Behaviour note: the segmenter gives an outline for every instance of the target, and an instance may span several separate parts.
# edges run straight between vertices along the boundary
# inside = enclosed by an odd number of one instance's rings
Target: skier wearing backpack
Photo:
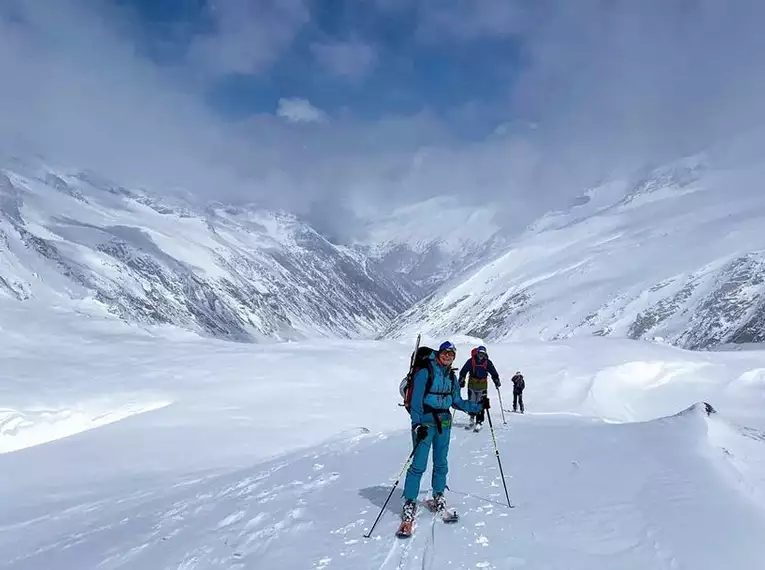
[[[452,416],[450,411],[452,407],[468,413],[478,413],[489,407],[489,399],[485,398],[479,402],[468,402],[461,397],[459,385],[451,367],[456,355],[456,347],[447,340],[435,352],[425,347],[418,350],[431,352],[414,364],[415,371],[411,378],[411,390],[408,407],[411,417],[413,443],[415,447],[414,455],[405,480],[402,525],[398,536],[407,536],[410,532],[415,513],[421,478],[426,469],[431,446],[433,453],[432,489],[434,510],[444,515],[446,511],[444,492],[448,467],[448,454]]]
[[[520,371],[517,371],[511,380],[513,383],[513,411],[516,412],[519,404],[520,406],[520,413],[524,414],[523,391],[525,388],[525,381],[523,376]]]
[[[478,346],[471,351],[471,358],[467,360],[460,371],[459,378],[459,382],[461,387],[465,385],[465,377],[470,375],[467,383],[468,391],[468,400],[471,402],[480,402],[483,398],[487,396],[488,386],[488,377],[491,377],[498,390],[501,385],[501,381],[493,363],[488,357],[487,351],[485,346]],[[470,413],[470,423],[465,429],[480,430],[484,420],[484,413],[481,409],[478,413]]]

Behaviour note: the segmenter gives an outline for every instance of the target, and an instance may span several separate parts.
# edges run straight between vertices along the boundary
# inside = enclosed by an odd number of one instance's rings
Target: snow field
[[[488,346],[502,377],[504,408],[512,406],[509,378],[518,368],[527,376],[526,415],[506,413],[506,426],[493,388],[491,415],[514,509],[507,508],[488,424],[480,434],[463,430],[467,416],[457,412],[451,443],[448,500],[462,515],[457,525],[433,524],[432,515],[421,511],[415,535],[408,542],[394,539],[402,497],[400,485],[370,539],[365,538],[410,450],[407,414],[398,405],[398,383],[408,364],[412,341],[325,341],[256,345],[224,343],[163,331],[150,332],[53,310],[42,317],[17,307],[0,313],[1,409],[5,410],[0,468],[0,568],[9,570],[196,569],[520,568],[589,570],[758,568],[765,553],[765,460],[761,352],[692,353],[660,345],[603,338]],[[472,339],[456,336],[459,367],[468,356]],[[701,405],[677,414],[701,401],[708,401],[719,411],[708,417]],[[422,479],[421,498],[429,496],[431,468]],[[441,339],[423,339],[431,347]]]
[[[0,454],[18,450],[52,441],[124,419],[131,416],[167,406],[168,402],[139,402],[116,405],[108,401],[78,402],[74,409],[69,408],[28,410],[24,412],[8,409],[0,409]]]
[[[334,442],[249,467],[176,481],[173,485],[143,484],[138,488],[112,486],[73,501],[69,498],[45,505],[45,516],[28,512],[24,525],[2,524],[0,548],[14,552],[5,567],[10,568],[368,568],[642,568],[757,568],[762,554],[761,536],[765,526],[762,510],[734,485],[725,484],[718,470],[725,469],[726,453],[712,442],[706,431],[719,422],[735,440],[745,439],[724,422],[697,409],[683,415],[645,423],[609,425],[595,419],[510,415],[507,427],[497,422],[495,429],[514,509],[507,509],[490,436],[461,430],[464,419],[458,418],[452,438],[449,499],[462,515],[456,526],[438,523],[424,510],[420,512],[414,537],[406,542],[395,538],[401,492],[396,492],[370,540],[363,537],[377,515],[406,456],[408,435],[400,432],[388,435],[356,432]],[[430,469],[423,478],[421,498],[428,496]]]

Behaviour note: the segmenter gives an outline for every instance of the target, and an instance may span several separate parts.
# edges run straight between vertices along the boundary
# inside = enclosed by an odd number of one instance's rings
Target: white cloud
[[[0,135],[7,148],[23,142],[38,151],[69,163],[102,170],[129,183],[134,180],[158,185],[202,187],[218,178],[231,181],[209,157],[218,153],[227,138],[222,124],[214,119],[194,95],[180,86],[171,86],[157,69],[137,57],[132,46],[110,23],[124,14],[111,12],[104,3],[91,2],[86,6],[78,0],[61,0],[49,5],[30,0],[7,0],[11,18],[0,12],[0,77],[4,87],[0,91]]]
[[[378,55],[374,47],[357,39],[344,42],[314,43],[311,48],[315,58],[330,74],[354,81],[361,79],[373,70],[378,61]]]
[[[190,47],[190,56],[211,74],[241,73],[246,74],[262,72],[270,66],[292,42],[297,33],[310,20],[310,11],[305,0],[211,0],[210,13],[215,28],[211,33],[198,36]]]
[[[307,99],[293,98],[281,98],[278,102],[277,115],[285,119],[290,122],[323,122],[327,119],[327,115],[321,110],[315,107]]]
[[[417,36],[422,41],[441,43],[453,41],[465,41],[489,38],[501,38],[510,36],[527,29],[534,19],[529,17],[553,5],[557,0],[537,0],[530,2],[518,0],[374,0],[374,6],[383,13],[408,14],[416,18]]]
[[[495,38],[508,37],[528,28],[530,9],[519,0],[472,0],[468,2],[460,0],[414,0],[418,2],[419,24],[418,34],[420,38],[430,41],[441,42],[445,39],[470,40],[481,38]]]
[[[365,201],[383,207],[442,194],[458,194],[469,200],[499,200],[508,206],[507,221],[522,227],[527,217],[559,204],[555,201],[581,192],[581,185],[618,167],[656,159],[762,121],[765,116],[765,81],[760,71],[765,59],[765,37],[759,28],[765,6],[754,0],[742,0],[733,6],[713,0],[689,0],[683,9],[659,0],[570,3],[564,0],[544,0],[545,9],[525,15],[519,32],[506,3],[519,6],[520,0],[502,0],[493,23],[489,0],[472,3],[444,2],[443,15],[419,27],[444,31],[441,42],[516,34],[523,45],[523,66],[513,68],[513,87],[503,108],[484,109],[480,103],[465,106],[460,120],[495,118],[503,126],[485,140],[461,141],[443,118],[427,111],[409,116],[385,115],[374,121],[354,120],[352,114],[329,116],[304,99],[281,99],[275,113],[254,116],[243,125],[222,120],[205,105],[199,85],[173,82],[166,71],[137,56],[134,45],[119,33],[123,14],[108,12],[102,1],[62,0],[44,5],[37,0],[0,0],[0,139],[25,140],[53,157],[106,172],[128,184],[138,182],[157,188],[182,186],[206,198],[251,200],[301,212],[316,202],[331,204]],[[308,17],[301,0],[221,3],[217,33],[197,39],[191,52],[210,74],[262,71],[278,58]],[[345,52],[359,39],[313,49],[331,73],[348,78],[368,72],[372,56],[351,57]],[[380,0],[399,6],[400,14],[419,11],[420,18],[434,18],[431,12],[393,0]],[[490,53],[476,65],[503,65],[502,53]],[[346,218],[336,216],[328,222],[345,225]],[[256,31],[273,25],[280,30]]]

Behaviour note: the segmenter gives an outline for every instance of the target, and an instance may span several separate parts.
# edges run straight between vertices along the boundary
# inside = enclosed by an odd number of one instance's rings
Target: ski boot
[[[413,529],[413,525],[416,512],[416,501],[407,500],[404,505],[402,511],[402,521],[396,534],[397,537],[402,538],[407,538],[411,536]]]
[[[446,502],[443,493],[439,493],[434,495],[432,499],[427,500],[426,504],[429,510],[441,518],[446,523],[450,523],[457,522],[459,517],[454,509],[450,510],[446,508]]]

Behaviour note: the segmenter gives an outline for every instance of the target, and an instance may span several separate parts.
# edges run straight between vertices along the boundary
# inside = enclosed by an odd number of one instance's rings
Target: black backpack
[[[402,405],[410,414],[412,390],[412,381],[417,372],[423,368],[428,369],[428,377],[426,383],[425,394],[429,393],[431,389],[434,378],[431,360],[430,359],[431,355],[435,353],[435,349],[425,346],[419,347],[419,336],[418,339],[418,346],[413,354],[409,372],[400,383],[399,390],[400,394],[404,400]]]
[[[432,392],[432,387],[434,379],[434,374],[431,359],[431,355],[437,352],[435,349],[425,346],[419,347],[419,335],[417,345],[411,361],[410,371],[401,382],[399,387],[399,391],[404,401],[400,406],[404,406],[408,413],[411,413],[412,381],[416,373],[424,368],[428,370],[428,375],[425,388],[425,395],[429,394],[448,395],[452,394],[450,386],[450,392]],[[451,387],[457,381],[454,368],[449,371],[451,382]]]

